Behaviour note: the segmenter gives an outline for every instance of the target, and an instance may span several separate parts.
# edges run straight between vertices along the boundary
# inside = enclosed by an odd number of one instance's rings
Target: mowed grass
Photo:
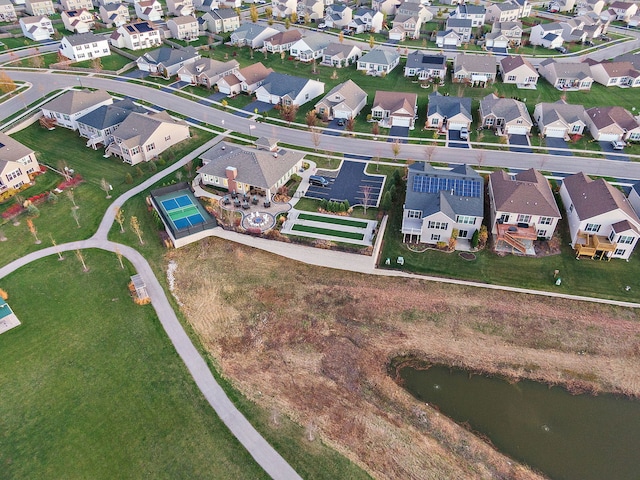
[[[298,215],[298,219],[308,220],[333,224],[340,225],[355,227],[360,228],[366,228],[368,223],[348,219],[339,217],[327,217],[302,213]]]
[[[21,326],[0,336],[3,367],[0,371],[2,434],[0,438],[0,477],[7,479],[34,478],[168,478],[256,479],[268,477],[231,435],[202,396],[170,343],[151,306],[135,306],[126,290],[131,268],[121,270],[114,254],[90,249],[84,253],[90,272],[84,273],[73,253],[67,253],[63,262],[50,257],[23,268],[2,280],[2,287],[10,292],[9,302],[22,322]]]
[[[320,228],[306,225],[296,224],[292,227],[292,230],[323,235],[333,236],[342,238],[358,240],[362,240],[364,237],[364,235],[359,233],[349,232],[331,229]]]

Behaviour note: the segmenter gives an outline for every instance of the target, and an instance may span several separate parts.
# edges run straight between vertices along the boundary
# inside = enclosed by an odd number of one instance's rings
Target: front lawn
[[[120,55],[116,53],[111,53],[113,54],[103,57],[98,58],[101,62],[102,70],[112,71],[116,71],[122,68],[127,64],[131,63],[131,60]],[[72,66],[76,67],[94,69],[95,67],[92,60],[85,60],[77,63],[73,63]]]

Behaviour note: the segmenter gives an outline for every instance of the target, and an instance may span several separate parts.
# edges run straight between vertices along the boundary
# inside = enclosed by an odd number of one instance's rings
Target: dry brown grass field
[[[453,286],[417,280],[379,277],[312,267],[215,238],[169,253],[166,259],[177,262],[175,294],[202,342],[225,374],[246,396],[278,415],[285,414],[305,427],[310,437],[318,436],[380,479],[496,478],[535,479],[541,476],[495,451],[490,446],[407,393],[388,375],[389,360],[399,355],[414,354],[426,360],[519,379],[524,377],[553,384],[562,384],[576,391],[606,391],[640,397],[640,312],[595,304]]]

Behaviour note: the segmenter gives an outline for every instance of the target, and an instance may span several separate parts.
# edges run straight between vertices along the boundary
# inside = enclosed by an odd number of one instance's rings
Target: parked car
[[[568,52],[568,50],[564,47],[556,47],[555,50],[563,54],[569,53]]]
[[[587,39],[584,43],[583,41],[583,45],[590,47],[594,46],[594,43],[592,41],[588,40]]]
[[[339,118],[336,120],[336,124],[339,126],[345,126],[345,122],[346,123],[344,118]]]
[[[322,30],[326,29],[327,27],[325,23],[320,23],[319,25],[318,23],[317,29]]]
[[[320,186],[325,187],[329,185],[329,182],[325,177],[316,175],[312,175],[309,177],[309,181],[310,185]]]
[[[343,28],[342,33],[347,36],[352,36],[354,34],[353,30],[348,29],[344,29]]]
[[[615,141],[615,140],[611,142],[611,145],[614,150],[623,150],[626,145],[625,142],[621,141]]]
[[[611,37],[609,37],[605,35],[601,35],[600,39],[607,42],[612,40]]]
[[[463,140],[468,140],[469,132],[467,127],[462,127],[460,130],[460,139]]]

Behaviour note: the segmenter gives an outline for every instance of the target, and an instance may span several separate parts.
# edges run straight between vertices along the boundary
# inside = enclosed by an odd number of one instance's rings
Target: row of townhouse
[[[154,113],[136,105],[131,100],[122,100],[114,102],[113,98],[105,91],[70,90],[41,106],[42,115],[55,125],[78,131],[81,136],[87,139],[87,147],[93,148],[104,147],[106,155],[114,155],[120,158],[126,163],[133,165],[155,159],[168,148],[190,137],[188,125],[184,121],[174,119],[165,111]]]
[[[548,10],[552,12],[559,12],[568,13],[575,12],[578,16],[586,14],[595,14],[604,22],[611,22],[615,21],[622,22],[631,27],[639,26],[640,18],[638,4],[634,2],[618,0],[607,2],[603,0],[552,0],[548,6]]]
[[[449,243],[453,236],[459,246],[467,246],[476,231],[480,229],[485,219],[484,205],[485,187],[483,178],[469,166],[461,165],[449,170],[436,168],[425,162],[416,162],[408,167],[407,186],[401,230],[405,242],[430,244]],[[577,256],[611,260],[611,258],[628,259],[640,237],[640,220],[636,211],[640,206],[640,184],[633,187],[628,197],[603,179],[593,180],[581,172],[564,178],[559,190],[565,209],[572,244]],[[561,214],[548,181],[540,172],[532,169],[513,175],[501,170],[493,172],[488,178],[487,191],[489,202],[488,229],[492,236],[494,249],[499,252],[523,255],[535,255],[534,241],[551,239],[556,230]]]
[[[566,43],[583,43],[587,41],[591,41],[607,33],[610,23],[609,21],[604,21],[596,14],[591,12],[562,21],[540,24],[533,26],[530,31],[529,39],[530,45],[540,46],[551,49],[560,48]]]

